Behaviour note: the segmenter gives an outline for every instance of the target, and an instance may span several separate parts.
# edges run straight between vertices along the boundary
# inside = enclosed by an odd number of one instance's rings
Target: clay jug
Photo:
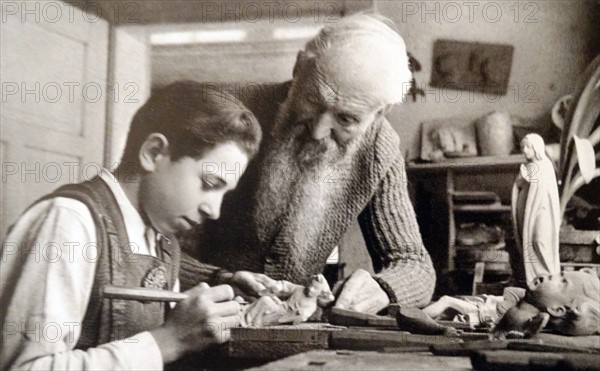
[[[514,147],[513,131],[511,118],[509,113],[496,111],[488,114],[476,121],[476,129],[479,148],[479,152],[481,156],[505,156],[510,155]]]

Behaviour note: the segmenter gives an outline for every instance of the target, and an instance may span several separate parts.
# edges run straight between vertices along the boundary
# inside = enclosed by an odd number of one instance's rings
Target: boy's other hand
[[[290,296],[299,285],[283,280],[275,280],[264,274],[245,271],[239,271],[234,273],[229,282],[240,289],[249,296],[258,297],[266,295],[272,295],[284,299]]]
[[[229,340],[229,329],[236,326],[240,321],[240,304],[234,300],[234,291],[229,285],[210,287],[206,283],[201,284],[185,292],[189,297],[176,305],[169,315],[164,325],[155,330],[151,331],[162,353],[164,363],[172,362],[188,352],[202,350],[212,344],[222,343]]]

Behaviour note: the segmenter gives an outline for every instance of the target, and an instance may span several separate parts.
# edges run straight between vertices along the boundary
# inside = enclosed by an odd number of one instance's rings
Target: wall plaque
[[[446,40],[437,40],[434,44],[431,83],[432,87],[446,88],[481,92],[501,95],[505,95],[507,91],[514,49],[513,45],[492,44]]]

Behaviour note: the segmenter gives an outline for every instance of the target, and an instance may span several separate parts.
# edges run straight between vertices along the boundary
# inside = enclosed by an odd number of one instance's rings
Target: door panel
[[[105,137],[106,85],[109,24],[96,16],[86,16],[82,10],[54,1],[38,1],[39,7],[31,5],[29,9],[39,9],[41,15],[6,14],[1,25],[1,56],[0,71],[2,78],[1,142],[2,168],[2,220],[0,226],[0,237],[4,237],[7,229],[31,202],[63,184],[80,181],[95,175],[102,164]],[[62,6],[62,17],[48,17],[42,12],[49,3],[51,7]]]

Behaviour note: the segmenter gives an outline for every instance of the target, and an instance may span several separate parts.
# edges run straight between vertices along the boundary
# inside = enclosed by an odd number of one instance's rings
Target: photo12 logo
[[[138,95],[140,92],[139,84],[132,82],[126,82],[122,83],[116,82],[110,84],[94,82],[94,81],[84,83],[63,81],[59,82],[26,82],[22,81],[18,82],[3,81],[1,90],[2,98],[2,103],[76,103],[82,100],[87,103],[96,103],[105,98],[115,103],[140,103]]]
[[[343,10],[341,1],[312,1],[308,0],[288,1],[270,1],[205,1],[199,2],[200,6],[201,22],[246,22],[250,23],[263,22],[273,23],[277,19],[281,19],[287,22],[295,23],[303,19],[311,19],[316,23],[333,23],[338,22]]]
[[[419,1],[401,1],[400,6],[401,15],[400,19],[402,23],[413,22],[419,22],[423,23],[432,22],[440,24],[464,22],[473,23],[481,22],[492,23],[497,23],[504,19],[511,22],[518,23],[539,23],[538,14],[540,10],[540,5],[536,2],[512,1],[514,2],[502,1],[498,2],[490,1]]]
[[[108,0],[94,1],[68,1],[70,2],[56,1],[37,0],[35,1],[1,1],[2,23],[13,22],[17,22],[24,23],[28,22],[43,23],[53,23],[64,22],[73,23],[77,22],[96,23],[103,19],[109,19],[113,22],[120,24],[135,24],[140,23],[138,16],[140,13],[140,1],[112,1]]]

